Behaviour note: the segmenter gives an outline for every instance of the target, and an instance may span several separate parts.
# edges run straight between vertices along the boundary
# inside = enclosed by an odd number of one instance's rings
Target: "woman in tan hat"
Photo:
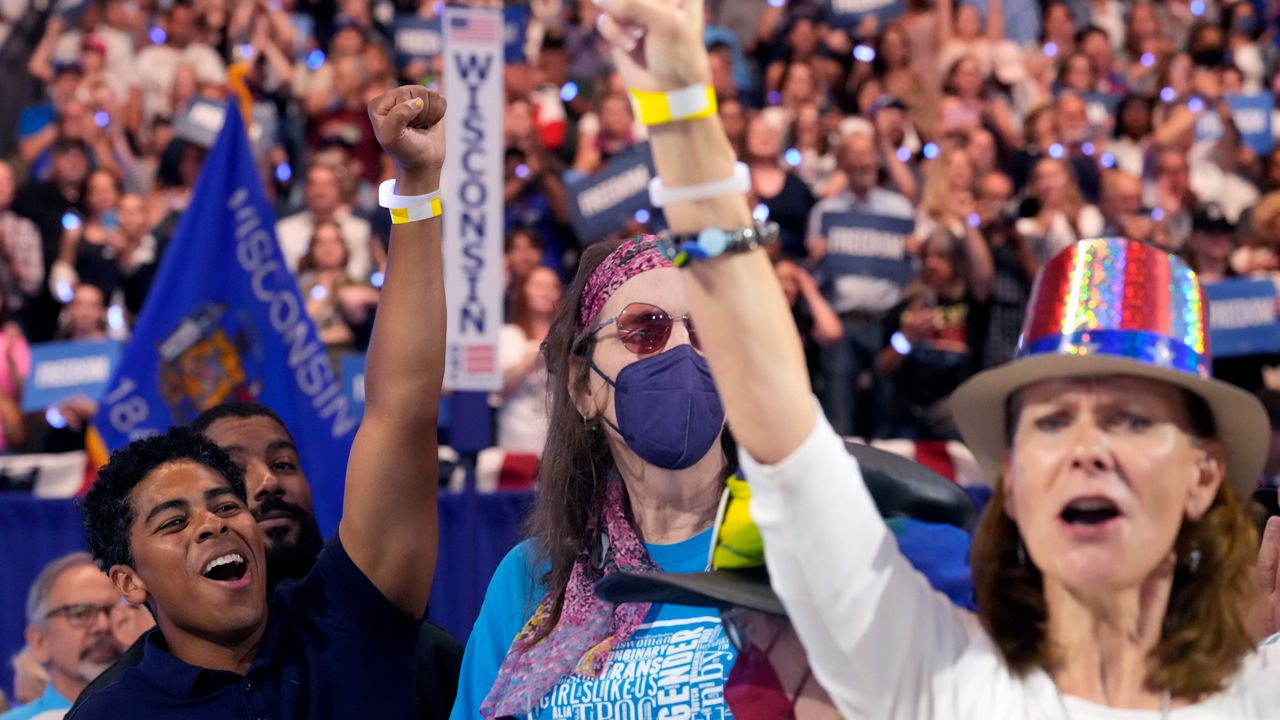
[[[1145,245],[1101,240],[1078,242],[1045,266],[1032,297],[1020,355],[1008,365],[973,377],[957,391],[952,408],[961,433],[996,484],[995,495],[975,536],[976,615],[953,607],[906,563],[858,477],[858,469],[812,399],[801,346],[759,240],[769,232],[754,224],[740,191],[733,192],[733,154],[714,113],[676,115],[710,78],[701,39],[701,0],[599,0],[619,71],[642,105],[665,96],[673,121],[650,129],[660,189],[666,188],[667,248],[685,272],[690,304],[752,488],[751,515],[761,528],[772,583],[806,647],[815,675],[845,717],[898,718],[1208,719],[1274,717],[1280,707],[1279,646],[1255,651],[1244,620],[1254,592],[1249,571],[1258,545],[1242,499],[1260,472],[1267,441],[1265,415],[1255,398],[1210,378],[1204,294],[1186,265]]]

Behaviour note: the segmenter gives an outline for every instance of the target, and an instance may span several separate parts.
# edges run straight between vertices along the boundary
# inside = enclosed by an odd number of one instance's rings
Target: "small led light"
[[[924,156],[929,159],[934,159],[938,157],[940,153],[939,147],[936,143],[930,142],[923,147],[922,152]]]
[[[1199,17],[1205,13],[1206,9],[1206,4],[1201,0],[1192,0],[1189,6],[1190,11],[1194,16]]]
[[[1065,148],[1059,143],[1052,143],[1048,149],[1048,153],[1051,158],[1060,159],[1065,155]]]
[[[784,154],[784,159],[787,164],[793,167],[799,166],[803,160],[801,152],[796,148],[792,147],[787,149]]]
[[[1140,64],[1149,68],[1154,66],[1156,62],[1156,57],[1153,53],[1145,52],[1140,57]]]
[[[777,91],[769,91],[767,98],[769,105],[777,105],[781,103],[781,94]]]
[[[379,271],[374,271],[370,277],[370,284],[376,288],[382,288],[385,281],[385,276],[383,272]]]
[[[1100,157],[1100,162],[1103,167],[1108,168],[1114,168],[1117,162],[1115,156],[1109,152],[1104,152]]]
[[[151,27],[148,32],[148,37],[151,42],[156,45],[162,45],[167,41],[167,36],[164,30],[158,27]]]
[[[860,62],[869,63],[875,60],[876,56],[876,52],[872,47],[865,45],[857,45],[853,50],[853,57]]]
[[[1082,144],[1081,149],[1082,153],[1087,156],[1091,156],[1095,153],[1096,149],[1092,142],[1086,142]]]
[[[55,286],[55,294],[60,302],[64,303],[69,303],[72,299],[74,294],[73,289],[70,283],[65,281],[58,281]]]
[[[970,227],[976,228],[981,225],[981,217],[976,213],[970,213],[967,217],[967,221]]]
[[[1165,216],[1165,211],[1161,208],[1156,208],[1152,209],[1151,214],[1151,218],[1156,221],[1162,221]]]
[[[575,99],[579,93],[579,89],[576,83],[572,82],[567,82],[560,88],[560,97],[565,102],[569,102]]]
[[[891,344],[895,351],[902,355],[909,355],[912,350],[912,344],[901,331],[894,333],[891,337]]]
[[[641,208],[636,211],[633,216],[636,222],[643,225],[648,223],[651,218],[651,213],[646,209]]]
[[[46,421],[51,428],[58,429],[62,429],[68,426],[65,418],[56,407],[49,407],[46,411],[45,415]]]
[[[529,167],[523,163],[519,163],[514,170],[515,176],[519,179],[526,179],[530,173]]]
[[[786,0],[768,0],[768,4],[772,7],[779,8],[785,5]]]
[[[307,68],[313,71],[319,69],[324,63],[326,59],[326,56],[323,50],[315,49],[308,53],[307,58]]]
[[[1166,103],[1171,103],[1176,99],[1177,95],[1176,91],[1171,87],[1167,86],[1162,88],[1159,95],[1161,100]]]
[[[275,166],[275,176],[277,180],[282,183],[285,183],[290,181],[292,177],[292,169],[288,162],[281,162]]]
[[[758,222],[763,223],[767,221],[770,215],[769,207],[763,204],[759,204],[752,210],[752,217]]]
[[[1049,42],[1044,45],[1044,54],[1048,57],[1055,57],[1058,53],[1058,46],[1054,42]]]
[[[107,322],[110,328],[119,330],[124,329],[126,325],[124,309],[117,305],[112,305],[107,312]]]
[[[97,111],[94,116],[94,123],[100,128],[106,128],[110,121],[110,117],[108,113],[104,111]]]
[[[240,57],[245,60],[249,60],[252,59],[255,50],[251,44],[246,43],[239,46],[238,51]]]
[[[76,230],[80,228],[82,224],[81,219],[76,213],[69,211],[62,216],[61,223],[65,230]]]
[[[1187,102],[1187,109],[1194,113],[1199,113],[1205,109],[1205,105],[1202,99],[1198,97],[1192,97]]]
[[[911,159],[912,155],[912,151],[906,146],[900,146],[895,153],[898,160],[905,163]]]
[[[328,297],[328,291],[326,287],[322,285],[315,285],[310,290],[309,295],[312,300],[321,301]]]

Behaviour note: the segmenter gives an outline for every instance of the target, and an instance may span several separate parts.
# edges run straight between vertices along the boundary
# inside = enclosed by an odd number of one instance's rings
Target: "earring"
[[[1187,567],[1190,574],[1194,574],[1197,572],[1201,559],[1201,551],[1197,544],[1192,546],[1187,555]]]

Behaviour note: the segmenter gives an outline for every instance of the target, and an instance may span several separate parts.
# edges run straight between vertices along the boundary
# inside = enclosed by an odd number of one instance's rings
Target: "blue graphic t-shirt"
[[[691,720],[724,720],[732,717],[723,699],[723,687],[736,655],[722,629],[718,612],[714,609],[656,603],[636,634],[613,650],[607,668],[600,678],[566,676],[547,694],[529,717],[533,720],[578,720],[687,718]],[[466,648],[452,720],[475,720],[511,643],[545,593],[539,581],[547,566],[532,566],[533,546],[527,541],[511,551],[496,571]],[[646,545],[652,559],[663,571],[681,573],[705,571],[712,537],[709,530],[674,545]]]

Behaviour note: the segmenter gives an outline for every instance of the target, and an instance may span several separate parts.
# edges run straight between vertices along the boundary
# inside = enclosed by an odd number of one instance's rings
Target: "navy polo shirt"
[[[68,716],[68,720],[112,720],[128,717],[183,720],[243,718],[250,720],[306,718],[415,718],[417,714],[414,679],[416,641],[420,624],[391,603],[354,564],[335,535],[321,552],[312,570],[299,582],[283,582],[270,598],[268,623],[258,652],[245,676],[227,671],[209,670],[187,664],[170,653],[161,633],[155,629],[147,635],[142,663],[127,669]]]

